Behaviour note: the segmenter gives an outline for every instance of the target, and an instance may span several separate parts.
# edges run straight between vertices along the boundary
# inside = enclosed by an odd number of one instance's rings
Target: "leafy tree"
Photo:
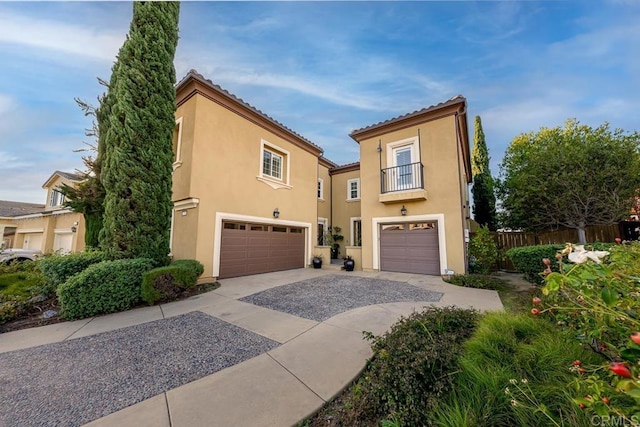
[[[627,133],[619,129],[611,131],[608,122],[595,128],[580,124],[576,119],[569,119],[564,127],[542,128],[538,131],[519,135],[512,141],[505,154],[501,167],[501,180],[500,188],[505,226],[536,231],[552,227],[562,226],[578,230],[579,241],[585,243],[585,227],[589,225],[604,225],[616,223],[628,214],[636,192],[640,187],[640,136],[639,132]]]
[[[173,155],[172,138],[175,122],[175,71],[173,62],[178,39],[179,2],[134,2],[132,20],[128,37],[118,53],[118,63],[114,66],[109,87],[108,101],[109,106],[104,156],[101,165],[101,177],[106,192],[104,206],[104,226],[100,238],[101,245],[110,258],[127,258],[146,257],[154,260],[158,266],[168,263],[170,221],[172,208],[171,193],[171,180]]]
[[[81,157],[85,167],[85,171],[79,172],[83,180],[76,186],[62,185],[60,190],[65,196],[64,206],[83,214],[86,228],[85,237],[85,246],[95,248],[99,247],[99,233],[102,228],[103,214],[104,189],[100,179],[100,163],[104,150],[99,148],[104,146],[103,140],[99,136],[99,128],[104,119],[103,107],[105,96],[98,98],[101,106],[97,108],[79,99],[74,99],[86,116],[94,116],[92,127],[85,130],[85,135],[98,139],[98,144],[84,142],[90,148],[77,151],[86,151],[99,152],[96,158],[90,155]],[[99,80],[102,85],[107,83]]]
[[[480,117],[476,116],[474,120],[474,145],[472,153],[472,162],[473,184],[472,192],[474,204],[473,209],[474,218],[480,225],[488,227],[492,231],[496,231],[496,200],[494,190],[494,181],[489,168],[489,160],[490,160]]]

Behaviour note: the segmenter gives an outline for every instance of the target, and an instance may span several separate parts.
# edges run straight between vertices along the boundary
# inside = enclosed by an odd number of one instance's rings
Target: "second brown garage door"
[[[223,222],[223,227],[221,235],[220,264],[219,278],[228,278],[304,267],[305,244],[304,229],[299,227],[293,227],[273,225],[232,222]]]
[[[440,275],[440,260],[437,222],[425,222],[423,223],[403,223],[382,225],[380,237],[380,270],[387,271],[435,275]]]

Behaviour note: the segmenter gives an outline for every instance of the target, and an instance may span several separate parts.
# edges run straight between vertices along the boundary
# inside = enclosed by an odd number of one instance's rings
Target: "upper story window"
[[[360,199],[360,179],[358,178],[354,178],[356,179],[351,179],[347,181],[347,200],[356,200]]]
[[[173,136],[173,149],[174,155],[173,170],[175,170],[182,165],[181,153],[182,135],[182,129],[183,117],[179,117],[181,118],[176,119]]]
[[[323,179],[321,178],[318,179],[317,197],[322,200],[324,199],[323,194]]]
[[[277,179],[282,180],[282,169],[283,157],[277,153],[273,152],[266,148],[263,148],[263,164],[262,171],[263,175],[266,175]]]
[[[287,151],[262,139],[260,153],[260,167],[257,179],[276,189],[285,188],[291,188],[289,183],[290,175],[290,153]]]
[[[53,189],[50,191],[49,206],[52,207],[59,206],[63,204],[64,202],[64,196],[60,191]]]

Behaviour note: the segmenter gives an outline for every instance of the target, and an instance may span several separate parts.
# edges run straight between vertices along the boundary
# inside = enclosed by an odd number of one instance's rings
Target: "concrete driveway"
[[[471,307],[481,310],[501,310],[502,305],[496,292],[451,286],[437,277],[399,273],[347,272],[329,269],[302,269],[222,280],[220,289],[182,301],[89,319],[0,334],[0,364],[5,368],[1,378],[0,399],[9,403],[0,408],[0,424],[40,425],[44,424],[89,425],[194,426],[240,425],[265,426],[292,425],[309,415],[338,393],[360,373],[372,351],[362,337],[362,330],[381,334],[400,318],[429,305]]]

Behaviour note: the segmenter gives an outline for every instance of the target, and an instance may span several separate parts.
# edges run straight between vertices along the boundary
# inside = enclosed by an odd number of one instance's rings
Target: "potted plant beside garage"
[[[321,254],[315,254],[313,255],[313,259],[312,261],[314,269],[320,269],[322,266],[322,258],[323,258]]]
[[[347,255],[344,261],[344,267],[346,271],[353,271],[355,266],[355,262],[352,258],[351,256]]]

